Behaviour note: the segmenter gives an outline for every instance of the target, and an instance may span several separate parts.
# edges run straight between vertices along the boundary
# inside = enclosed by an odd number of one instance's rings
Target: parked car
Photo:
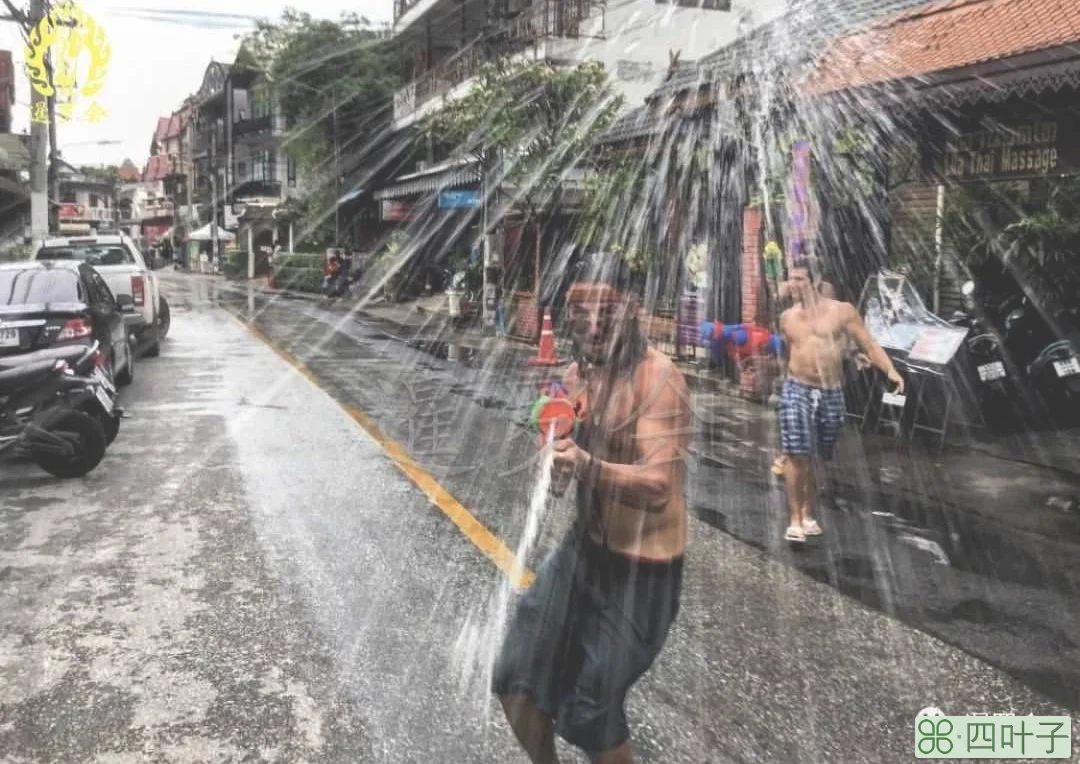
[[[79,237],[52,237],[44,239],[35,251],[34,260],[62,260],[83,262],[94,267],[105,280],[115,297],[130,296],[136,309],[133,313],[124,313],[128,332],[135,335],[138,350],[148,356],[157,356],[160,351],[160,341],[167,335],[170,319],[168,302],[160,292],[158,278],[132,239],[122,234]],[[161,261],[154,261],[153,266],[162,267]]]
[[[130,295],[115,297],[102,275],[93,267],[82,261],[63,260],[58,261],[19,261],[0,264],[0,357],[32,352],[64,344],[84,344],[96,340],[106,358],[105,373],[119,385],[130,384],[134,376],[135,356],[124,319],[137,310]]]

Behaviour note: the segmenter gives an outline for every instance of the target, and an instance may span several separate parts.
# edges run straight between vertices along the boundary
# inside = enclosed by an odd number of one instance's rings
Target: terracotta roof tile
[[[960,68],[1080,41],[1080,3],[1075,0],[948,0],[894,16],[865,30],[839,38],[830,45],[806,84],[805,93],[816,94],[895,80],[907,79],[934,72]]]

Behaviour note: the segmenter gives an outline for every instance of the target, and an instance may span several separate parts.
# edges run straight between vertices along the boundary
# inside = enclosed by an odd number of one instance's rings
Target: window
[[[287,157],[287,182],[290,187],[295,187],[297,182],[296,165],[296,161],[291,157]]]
[[[658,4],[669,4],[689,8],[697,8],[705,10],[731,11],[731,0],[654,0]]]
[[[247,175],[247,166],[246,162],[237,162],[237,168],[236,173],[238,179],[245,179]]]
[[[104,245],[89,243],[55,247],[45,247],[38,251],[36,260],[80,260],[93,265],[113,265],[126,264],[135,262],[129,251],[122,244]]]
[[[273,152],[266,150],[258,153],[252,157],[252,179],[258,181],[271,181],[275,180],[274,156]]]
[[[253,91],[251,109],[253,118],[267,117],[271,116],[272,108],[272,100],[268,91],[264,88],[259,88]]]
[[[101,300],[113,309],[117,308],[115,299],[109,287],[102,277],[97,271],[92,271],[91,278],[93,285],[98,293]]]
[[[90,194],[90,202],[89,207],[99,207],[99,197],[95,194]]]
[[[75,192],[71,191],[65,191],[61,193],[61,203],[66,204],[77,204],[77,198]]]
[[[12,306],[58,302],[74,302],[81,301],[83,291],[77,274],[73,271],[65,269],[49,269],[36,267],[20,270],[0,270],[0,305]]]

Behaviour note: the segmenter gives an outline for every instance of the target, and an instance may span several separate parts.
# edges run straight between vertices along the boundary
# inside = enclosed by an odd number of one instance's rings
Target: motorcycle
[[[1010,374],[1001,336],[995,330],[986,316],[977,314],[974,297],[975,285],[971,280],[962,285],[961,291],[964,301],[964,310],[956,311],[950,321],[952,325],[967,328],[971,331],[965,340],[966,354],[970,367],[975,372],[970,377],[973,396],[983,419],[996,431],[1013,424],[1010,415],[1015,394],[1014,375]]]
[[[117,437],[124,412],[120,406],[116,405],[117,389],[112,380],[105,374],[106,357],[100,350],[98,341],[88,345],[75,345],[54,347],[16,356],[0,359],[0,371],[43,361],[63,361],[67,364],[69,376],[77,376],[81,381],[64,390],[63,396],[70,407],[92,416],[99,421],[105,434],[107,445],[111,445]]]
[[[40,468],[57,477],[70,478],[85,476],[99,464],[106,451],[105,434],[98,420],[84,412],[70,407],[67,397],[71,392],[87,388],[85,379],[74,376],[69,365],[61,359],[44,359],[0,371],[0,459],[30,457]]]

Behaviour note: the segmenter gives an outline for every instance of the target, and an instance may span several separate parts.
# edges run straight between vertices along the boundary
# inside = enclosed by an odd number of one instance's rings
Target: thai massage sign
[[[950,137],[946,145],[944,160],[944,175],[951,179],[1041,175],[1051,173],[1059,169],[1059,123],[1055,120],[1024,123],[979,130]]]

